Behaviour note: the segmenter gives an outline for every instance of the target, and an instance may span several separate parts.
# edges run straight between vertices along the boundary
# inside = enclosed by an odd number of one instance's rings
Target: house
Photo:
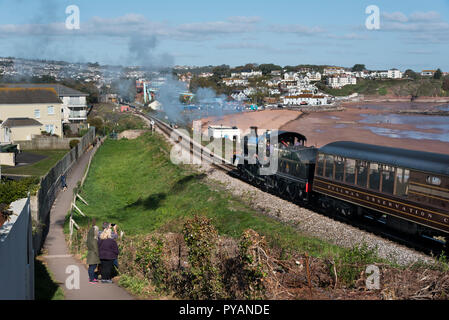
[[[387,78],[392,79],[398,79],[402,78],[403,75],[402,72],[394,68],[387,71]]]
[[[422,76],[431,76],[433,77],[435,73],[438,70],[422,70],[421,75]]]
[[[2,134],[0,134],[0,138],[5,140],[7,138],[12,142],[12,137],[13,133],[22,137],[31,138],[25,140],[30,140],[34,134],[38,133],[36,129],[37,122],[40,124],[39,131],[57,135],[63,137],[63,122],[62,114],[63,104],[54,88],[0,88],[0,121],[2,121]],[[8,131],[7,137],[5,131]]]
[[[346,72],[344,68],[340,67],[326,67],[328,68],[324,68],[323,73],[325,76],[334,75],[338,75],[345,74]]]
[[[307,71],[306,76],[309,80],[310,81],[320,81],[322,77],[321,78],[321,73],[319,72],[308,72]]]
[[[289,105],[293,106],[306,105],[323,105],[328,104],[328,99],[327,97],[322,95],[306,94],[301,94],[299,95],[282,97],[283,101],[283,104],[289,106]]]
[[[8,144],[13,141],[22,141],[31,140],[33,136],[41,134],[42,123],[34,119],[28,118],[9,118],[1,124],[0,138],[0,142]]]
[[[225,126],[219,125],[221,126],[209,126],[208,129],[208,135],[209,137],[213,137],[215,139],[221,139],[223,138],[233,140],[240,142],[240,130],[236,127],[231,127]]]
[[[356,78],[351,76],[339,76],[335,77],[329,77],[327,80],[328,87],[329,86],[333,88],[340,88],[346,85],[355,85],[357,82]]]
[[[59,84],[6,84],[5,87],[24,88],[50,88],[54,89],[59,97],[63,104],[63,116],[62,114],[64,124],[69,123],[73,124],[76,123],[85,123],[87,120],[88,108],[86,99],[87,99],[88,94],[79,91]]]
[[[224,82],[226,86],[244,86],[248,85],[249,81],[245,79],[233,78],[224,78],[223,81]]]

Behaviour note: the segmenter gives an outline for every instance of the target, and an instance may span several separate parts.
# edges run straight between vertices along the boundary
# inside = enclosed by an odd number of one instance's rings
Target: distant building
[[[391,69],[387,71],[387,77],[390,79],[399,79],[403,77],[403,76],[402,72],[396,69]]]
[[[338,76],[336,77],[329,77],[327,80],[327,85],[333,88],[340,88],[346,85],[355,85],[357,82],[356,78],[351,76]]]
[[[225,126],[219,125],[221,126],[209,126],[208,129],[208,136],[217,139],[223,138],[237,141],[238,143],[240,140],[240,130],[236,127]]]
[[[434,74],[435,74],[437,70],[422,70],[421,75],[422,76],[434,76]]]
[[[258,71],[250,70],[252,71],[248,72],[232,73],[231,76],[233,78],[244,78],[244,79],[252,77],[260,77],[263,75],[262,72],[263,71]]]
[[[324,68],[323,73],[325,76],[334,75],[341,75],[346,73],[346,70],[344,68],[340,67],[326,67],[328,68]]]
[[[289,106],[311,105],[323,105],[328,104],[328,99],[327,97],[323,95],[305,94],[299,94],[301,95],[292,96],[288,96],[282,97],[284,105]]]
[[[235,78],[224,78],[223,81],[224,82],[226,86],[244,86],[248,85],[249,81],[245,79]]]

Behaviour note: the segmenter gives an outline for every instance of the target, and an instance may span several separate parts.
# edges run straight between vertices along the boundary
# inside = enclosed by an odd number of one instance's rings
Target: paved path
[[[88,277],[87,267],[71,255],[68,250],[63,231],[63,227],[66,214],[69,210],[73,195],[73,189],[82,178],[88,163],[92,150],[81,156],[77,163],[73,166],[71,171],[66,180],[68,187],[67,191],[59,193],[51,210],[50,215],[50,228],[44,246],[47,252],[45,259],[56,280],[60,285],[64,292],[66,300],[129,300],[134,298],[116,284],[89,284]],[[80,273],[79,289],[70,289],[66,287],[66,279],[72,274],[66,274],[66,268],[69,266],[78,266]]]

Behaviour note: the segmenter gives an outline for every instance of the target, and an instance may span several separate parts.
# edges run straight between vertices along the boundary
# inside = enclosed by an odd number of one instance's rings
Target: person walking
[[[99,255],[101,262],[101,274],[102,280],[101,278],[102,283],[112,283],[111,277],[113,265],[113,261],[117,258],[119,253],[118,246],[116,242],[112,237],[112,231],[109,227],[102,232],[98,241]]]
[[[68,187],[67,188],[66,177],[64,173],[61,177],[61,186],[64,192],[65,191],[66,191]]]
[[[96,221],[94,217],[92,220],[92,225],[88,233],[87,238],[87,246],[88,252],[86,261],[89,266],[88,269],[89,279],[89,283],[93,284],[98,283],[98,278],[96,274],[95,275],[95,270],[100,263],[98,243],[98,235],[99,229],[96,225]]]

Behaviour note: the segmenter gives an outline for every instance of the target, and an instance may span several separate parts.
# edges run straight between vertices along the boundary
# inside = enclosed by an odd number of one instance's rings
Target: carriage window
[[[382,192],[390,194],[393,194],[394,186],[394,167],[388,166],[382,166]]]
[[[361,187],[366,188],[367,187],[367,183],[368,173],[369,163],[365,161],[357,161],[357,185]]]
[[[375,190],[379,190],[380,186],[380,170],[379,165],[375,163],[371,163],[370,165],[369,180],[369,188]]]
[[[344,173],[344,158],[336,156],[335,159],[335,180],[339,181],[343,181]]]
[[[401,196],[406,196],[408,193],[408,182],[410,173],[409,170],[404,169],[400,168],[397,168],[396,179],[397,179],[396,184],[396,195]]]
[[[325,168],[325,177],[333,179],[334,163],[334,157],[330,155],[326,155],[325,158],[326,163]]]
[[[316,170],[316,174],[319,176],[323,176],[324,160],[324,156],[323,154],[319,154],[318,157],[317,166],[316,164],[317,169]]]
[[[427,184],[431,184],[433,185],[440,186],[441,184],[441,179],[437,177],[432,176],[428,176],[426,179]]]
[[[345,178],[345,182],[348,183],[354,184],[355,182],[355,171],[356,161],[351,159],[346,159],[345,165],[346,171]]]

